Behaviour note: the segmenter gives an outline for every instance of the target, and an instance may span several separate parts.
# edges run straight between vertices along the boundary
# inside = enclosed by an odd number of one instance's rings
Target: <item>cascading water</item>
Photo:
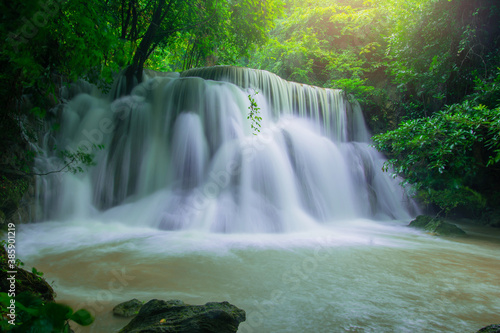
[[[62,111],[60,117],[62,131],[54,139],[57,146],[71,151],[96,145],[104,145],[105,149],[97,155],[97,166],[87,176],[58,175],[41,187],[44,219],[66,218],[71,214],[89,215],[98,210],[109,210],[122,213],[124,217],[133,216],[134,202],[150,201],[148,216],[134,222],[169,230],[196,228],[217,232],[287,232],[307,229],[317,223],[330,223],[363,217],[379,219],[409,219],[414,208],[396,181],[381,171],[383,160],[369,145],[369,137],[359,106],[348,103],[342,91],[318,88],[285,81],[268,72],[232,67],[214,67],[187,71],[179,75],[157,75],[153,73],[129,95],[110,102],[85,94],[78,94]],[[262,132],[252,136],[250,122],[247,118],[249,103],[248,94],[255,93],[262,117]],[[39,169],[56,167],[43,159]]]
[[[145,73],[146,80],[135,88],[132,94],[118,98],[98,97],[88,84],[77,84],[64,93],[69,102],[53,113],[61,131],[40,140],[44,148],[36,164],[39,174],[64,167],[54,155],[54,148],[75,151],[78,147],[89,152],[92,145],[104,145],[96,156],[97,165],[84,174],[56,173],[39,178],[38,190],[40,199],[38,219],[45,222],[18,225],[15,250],[27,266],[36,266],[53,285],[60,301],[96,314],[96,322],[83,332],[115,332],[128,322],[110,315],[113,306],[128,299],[179,299],[192,304],[226,300],[247,311],[247,321],[240,325],[239,333],[356,332],[470,332],[500,320],[500,259],[500,237],[488,229],[488,235],[455,240],[438,239],[406,227],[408,220],[417,210],[393,177],[381,171],[384,160],[369,144],[369,138],[359,106],[348,103],[342,92],[286,82],[267,72],[230,67],[216,67],[175,74]],[[261,132],[254,136],[247,115],[254,89],[259,92],[255,97],[263,119]],[[119,81],[110,97],[124,91]]]

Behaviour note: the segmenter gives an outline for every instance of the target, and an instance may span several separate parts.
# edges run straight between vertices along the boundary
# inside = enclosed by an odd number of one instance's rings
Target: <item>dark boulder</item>
[[[7,292],[11,289],[10,280],[7,279],[12,276],[8,271],[16,271],[15,278],[15,293],[18,294],[25,292],[30,294],[39,295],[42,300],[46,302],[53,302],[56,295],[55,292],[49,283],[40,275],[44,275],[36,271],[30,272],[25,270],[9,261],[8,252],[3,246],[0,246],[0,290],[3,292]]]
[[[120,317],[132,317],[138,314],[139,311],[143,305],[144,304],[140,301],[136,299],[133,299],[119,304],[113,308],[113,314]]]
[[[237,332],[239,324],[246,319],[245,311],[227,302],[210,302],[203,305],[189,305],[179,300],[174,300],[166,301],[154,299],[143,305],[136,317],[132,319],[130,323],[121,330],[122,333],[157,332],[182,333],[233,333]]]
[[[500,325],[491,325],[484,327],[480,329],[477,333],[500,333]]]

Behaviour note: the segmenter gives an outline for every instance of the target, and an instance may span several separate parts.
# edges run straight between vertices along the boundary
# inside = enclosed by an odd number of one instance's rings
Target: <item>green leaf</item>
[[[58,330],[62,330],[65,325],[67,320],[72,316],[73,310],[68,306],[62,304],[56,303],[47,303],[43,308],[44,313],[54,328]]]
[[[70,319],[83,326],[87,326],[93,323],[94,319],[88,310],[80,309],[70,316],[69,320]]]

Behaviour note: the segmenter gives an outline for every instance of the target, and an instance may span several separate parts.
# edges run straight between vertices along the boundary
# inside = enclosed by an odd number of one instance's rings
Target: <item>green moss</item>
[[[440,236],[463,236],[467,234],[464,231],[455,225],[447,222],[440,218],[435,218],[428,216],[420,215],[414,220],[410,222],[409,226],[415,228],[422,229],[432,234]]]
[[[434,232],[438,235],[445,236],[463,236],[467,234],[461,229],[454,224],[443,222],[442,222],[435,226]]]
[[[125,302],[119,304],[113,308],[113,314],[120,317],[132,317],[138,314],[140,309],[143,305],[143,302],[140,301],[136,299],[132,299],[132,300]]]
[[[41,273],[35,274],[34,272],[37,272],[35,268],[33,272],[30,272],[20,267],[24,265],[21,261],[17,260],[14,268],[10,267],[8,260],[8,254],[6,248],[4,247],[5,241],[0,244],[0,290],[4,291],[10,289],[10,282],[6,278],[10,275],[6,272],[13,270],[17,272],[16,277],[16,293],[26,292],[33,295],[40,296],[43,301],[54,301],[55,293],[53,289],[47,281],[39,275]]]
[[[409,225],[410,227],[419,228],[425,228],[433,219],[432,217],[424,215],[418,215],[415,220],[411,221]]]

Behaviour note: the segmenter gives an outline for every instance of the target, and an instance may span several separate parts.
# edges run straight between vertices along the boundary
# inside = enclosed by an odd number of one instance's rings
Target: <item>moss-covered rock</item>
[[[21,219],[14,216],[18,214],[22,199],[29,188],[31,183],[34,182],[34,178],[13,176],[8,177],[0,174],[0,209],[3,223],[17,222]],[[21,222],[29,222],[24,213],[27,200],[25,198],[21,212],[22,213]]]
[[[430,233],[440,236],[463,236],[467,234],[461,229],[454,224],[449,223],[440,218],[435,218],[428,216],[420,215],[414,220],[410,222],[409,226],[415,228],[422,229]]]
[[[464,236],[467,234],[462,229],[458,227],[454,224],[441,221],[440,222],[434,225],[434,229],[433,233],[443,236]]]
[[[53,289],[45,279],[35,273],[27,271],[17,266],[14,269],[9,266],[8,258],[8,254],[6,250],[3,246],[0,246],[0,291],[8,291],[10,288],[10,281],[6,279],[9,277],[8,271],[16,271],[15,280],[16,294],[19,294],[23,292],[27,292],[31,294],[39,296],[43,301],[50,302],[54,302],[55,293]]]
[[[484,327],[480,329],[477,333],[500,333],[500,325],[491,325]]]
[[[425,229],[425,228],[433,219],[432,217],[424,215],[418,215],[414,220],[410,222],[409,226],[412,227],[416,228]]]
[[[246,319],[245,311],[227,302],[210,302],[203,305],[189,305],[179,300],[174,300],[166,301],[153,299],[142,306],[137,316],[126,326],[119,332],[124,333],[155,332],[184,333],[233,333],[237,332],[239,324]]]
[[[124,317],[132,317],[138,314],[139,311],[143,305],[144,304],[140,301],[136,299],[133,299],[119,304],[113,308],[113,314],[117,316]]]

